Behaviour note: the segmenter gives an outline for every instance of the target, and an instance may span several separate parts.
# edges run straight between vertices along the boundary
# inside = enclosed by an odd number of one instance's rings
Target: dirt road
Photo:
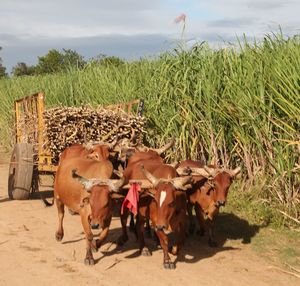
[[[149,257],[138,256],[137,245],[133,236],[130,237],[130,242],[119,252],[113,242],[120,235],[120,223],[117,217],[113,218],[111,229],[107,242],[94,256],[96,260],[96,265],[88,267],[83,264],[85,252],[85,243],[79,216],[71,216],[67,211],[64,222],[65,230],[65,237],[61,243],[55,241],[54,235],[57,224],[56,206],[45,208],[41,200],[17,201],[10,201],[7,197],[7,180],[8,166],[0,163],[0,274],[0,285],[41,285],[45,286],[50,285],[108,285],[112,286],[119,285],[173,285],[227,285],[234,286],[249,285],[253,286],[268,285],[274,286],[279,285],[299,285],[300,280],[294,277],[271,268],[269,264],[250,249],[250,238],[256,233],[250,229],[243,238],[220,239],[220,247],[213,249],[207,246],[207,237],[189,237],[181,255],[177,261],[175,270],[164,270],[162,264],[162,251],[154,248],[154,244],[148,240],[153,250],[153,255]]]

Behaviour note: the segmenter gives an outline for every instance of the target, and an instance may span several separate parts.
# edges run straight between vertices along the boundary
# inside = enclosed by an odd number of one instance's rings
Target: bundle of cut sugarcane
[[[17,125],[15,129],[16,130],[19,137],[19,142],[28,143],[32,144],[33,148],[34,155],[37,155],[38,151],[38,143],[37,145],[38,139],[38,124],[37,117],[35,114],[24,112],[20,117],[18,121]]]
[[[102,142],[110,143],[116,140],[120,141],[125,140],[135,141],[131,143],[142,143],[145,121],[144,117],[130,115],[122,111],[113,111],[102,108],[95,109],[86,106],[84,107],[57,107],[44,111],[45,131],[44,135],[47,137],[46,145],[45,147],[51,152],[55,162],[57,161],[60,153],[67,147],[75,143]]]

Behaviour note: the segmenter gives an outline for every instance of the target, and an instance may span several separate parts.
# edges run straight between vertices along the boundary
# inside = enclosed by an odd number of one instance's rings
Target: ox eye
[[[170,208],[175,206],[175,201],[172,202],[167,205],[170,207]]]

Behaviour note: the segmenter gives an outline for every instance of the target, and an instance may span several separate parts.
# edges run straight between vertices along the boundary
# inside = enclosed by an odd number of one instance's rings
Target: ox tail
[[[46,208],[47,207],[53,206],[54,202],[54,197],[52,198],[52,202],[49,202],[42,194],[40,196],[42,201],[43,201],[44,204]]]

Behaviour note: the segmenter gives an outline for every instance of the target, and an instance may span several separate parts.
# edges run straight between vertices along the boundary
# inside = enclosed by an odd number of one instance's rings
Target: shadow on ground
[[[217,248],[208,246],[208,237],[205,233],[204,237],[196,234],[187,236],[185,244],[179,256],[175,258],[175,262],[195,263],[203,259],[209,258],[220,252],[231,250],[238,250],[241,248],[226,245],[227,240],[240,240],[242,244],[247,244],[251,243],[251,239],[257,234],[262,226],[256,225],[251,225],[245,220],[240,218],[234,214],[230,213],[221,213],[216,220],[215,237],[218,244]],[[119,227],[110,230],[106,243],[101,247],[100,251],[103,255],[98,258],[95,254],[95,262],[98,262],[107,256],[111,256],[120,253],[128,252],[128,255],[124,258],[131,259],[139,256],[138,244],[133,233],[129,233],[129,241],[121,247],[116,247],[116,242],[121,233],[121,228]],[[151,238],[147,238],[145,234],[145,240],[149,250],[153,253],[157,251],[161,252],[161,263],[163,260],[163,254],[161,249],[157,248],[155,241]],[[65,244],[74,243],[84,238],[73,240],[62,242]],[[116,216],[113,220],[119,220]],[[172,242],[173,238],[171,235],[170,239]]]

